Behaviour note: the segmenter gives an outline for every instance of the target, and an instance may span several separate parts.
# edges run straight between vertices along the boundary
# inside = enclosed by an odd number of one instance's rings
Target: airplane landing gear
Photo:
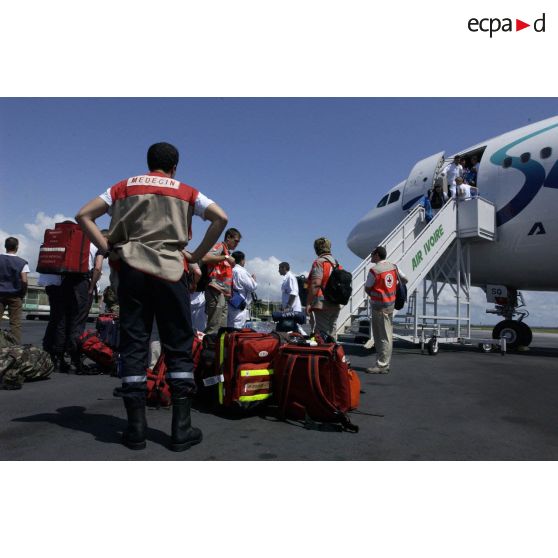
[[[521,346],[528,347],[532,341],[532,332],[529,326],[525,323],[521,321],[511,320],[507,319],[500,322],[495,326],[492,333],[492,338],[497,339],[504,337],[506,341],[507,348],[512,349],[516,349]]]
[[[523,321],[529,314],[525,307],[525,303],[522,295],[516,288],[501,286],[487,286],[487,302],[495,302],[495,308],[486,312],[494,314],[504,317],[504,320],[498,323],[494,328],[492,334],[493,339],[499,339],[503,336],[506,340],[507,348],[514,350],[520,347],[528,347],[532,341],[532,332],[529,326]],[[520,317],[516,320],[512,319],[515,315]]]

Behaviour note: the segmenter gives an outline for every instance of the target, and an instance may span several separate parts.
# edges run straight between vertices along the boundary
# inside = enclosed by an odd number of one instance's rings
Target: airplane
[[[471,284],[482,288],[487,295],[487,302],[495,302],[495,308],[486,311],[505,317],[493,328],[493,338],[506,337],[510,348],[528,346],[532,340],[532,331],[522,320],[529,313],[519,309],[525,305],[520,290],[541,291],[558,291],[558,116],[550,118],[509,132],[459,151],[447,159],[443,151],[419,162],[414,166],[408,178],[387,191],[376,205],[353,228],[347,239],[349,250],[364,259],[424,197],[436,181],[442,180],[447,189],[445,173],[448,161],[456,157],[465,158],[468,164],[474,156],[480,162],[476,184],[480,196],[495,205],[496,215],[497,241],[488,243],[475,243],[471,244]]]

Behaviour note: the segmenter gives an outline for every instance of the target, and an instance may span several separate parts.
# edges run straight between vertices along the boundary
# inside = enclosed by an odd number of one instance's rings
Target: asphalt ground
[[[350,418],[361,428],[358,434],[307,430],[297,423],[280,422],[272,417],[254,416],[235,419],[215,415],[203,409],[193,410],[193,423],[203,430],[204,439],[201,444],[179,454],[168,451],[171,412],[163,409],[148,409],[148,445],[144,451],[131,451],[120,444],[120,435],[125,425],[125,414],[121,399],[111,395],[119,380],[106,375],[86,376],[55,374],[46,381],[27,383],[20,391],[0,391],[0,460],[410,460],[558,460],[558,334],[535,334],[530,352],[501,355],[497,352],[486,354],[473,347],[442,345],[437,356],[421,355],[420,348],[403,343],[395,344],[391,372],[387,375],[366,375],[363,369],[373,364],[373,356],[360,348],[346,348],[353,367],[362,380],[361,406]],[[25,322],[24,341],[39,345],[46,322]]]

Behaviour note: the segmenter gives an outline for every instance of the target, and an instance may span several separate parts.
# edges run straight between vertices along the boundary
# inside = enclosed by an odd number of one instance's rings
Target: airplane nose
[[[347,245],[351,251],[359,257],[364,259],[372,250],[371,242],[373,237],[370,233],[370,222],[365,218],[360,221],[357,224],[352,230],[348,236],[347,241]]]
[[[404,212],[398,204],[393,204],[393,207],[374,208],[363,217],[350,232],[347,238],[347,245],[354,254],[363,259],[370,255],[373,249],[381,243],[400,221],[404,216]]]

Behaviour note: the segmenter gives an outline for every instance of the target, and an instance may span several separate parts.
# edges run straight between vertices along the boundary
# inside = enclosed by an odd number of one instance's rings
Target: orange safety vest
[[[315,297],[319,299],[324,297],[323,292],[331,274],[334,266],[329,260],[323,256],[319,256],[313,263],[309,274],[307,279],[309,292],[311,288],[313,273],[315,268],[318,264],[318,261],[320,258],[324,260],[322,264],[323,270],[322,281]],[[340,266],[339,264],[339,269],[344,269]],[[331,254],[326,254],[332,257]]]
[[[233,269],[231,265],[228,261],[225,260],[212,266],[208,266],[208,272],[213,284],[222,290],[226,295],[230,296],[232,288],[233,278]],[[228,256],[229,252],[226,245],[224,242],[218,243],[213,247],[212,251],[216,251],[222,247],[224,256]]]
[[[374,268],[370,268],[370,272],[375,276],[375,281],[369,295],[373,303],[390,304],[395,303],[396,295],[396,288],[397,282],[396,267],[392,265],[392,268],[381,272],[376,272]]]

